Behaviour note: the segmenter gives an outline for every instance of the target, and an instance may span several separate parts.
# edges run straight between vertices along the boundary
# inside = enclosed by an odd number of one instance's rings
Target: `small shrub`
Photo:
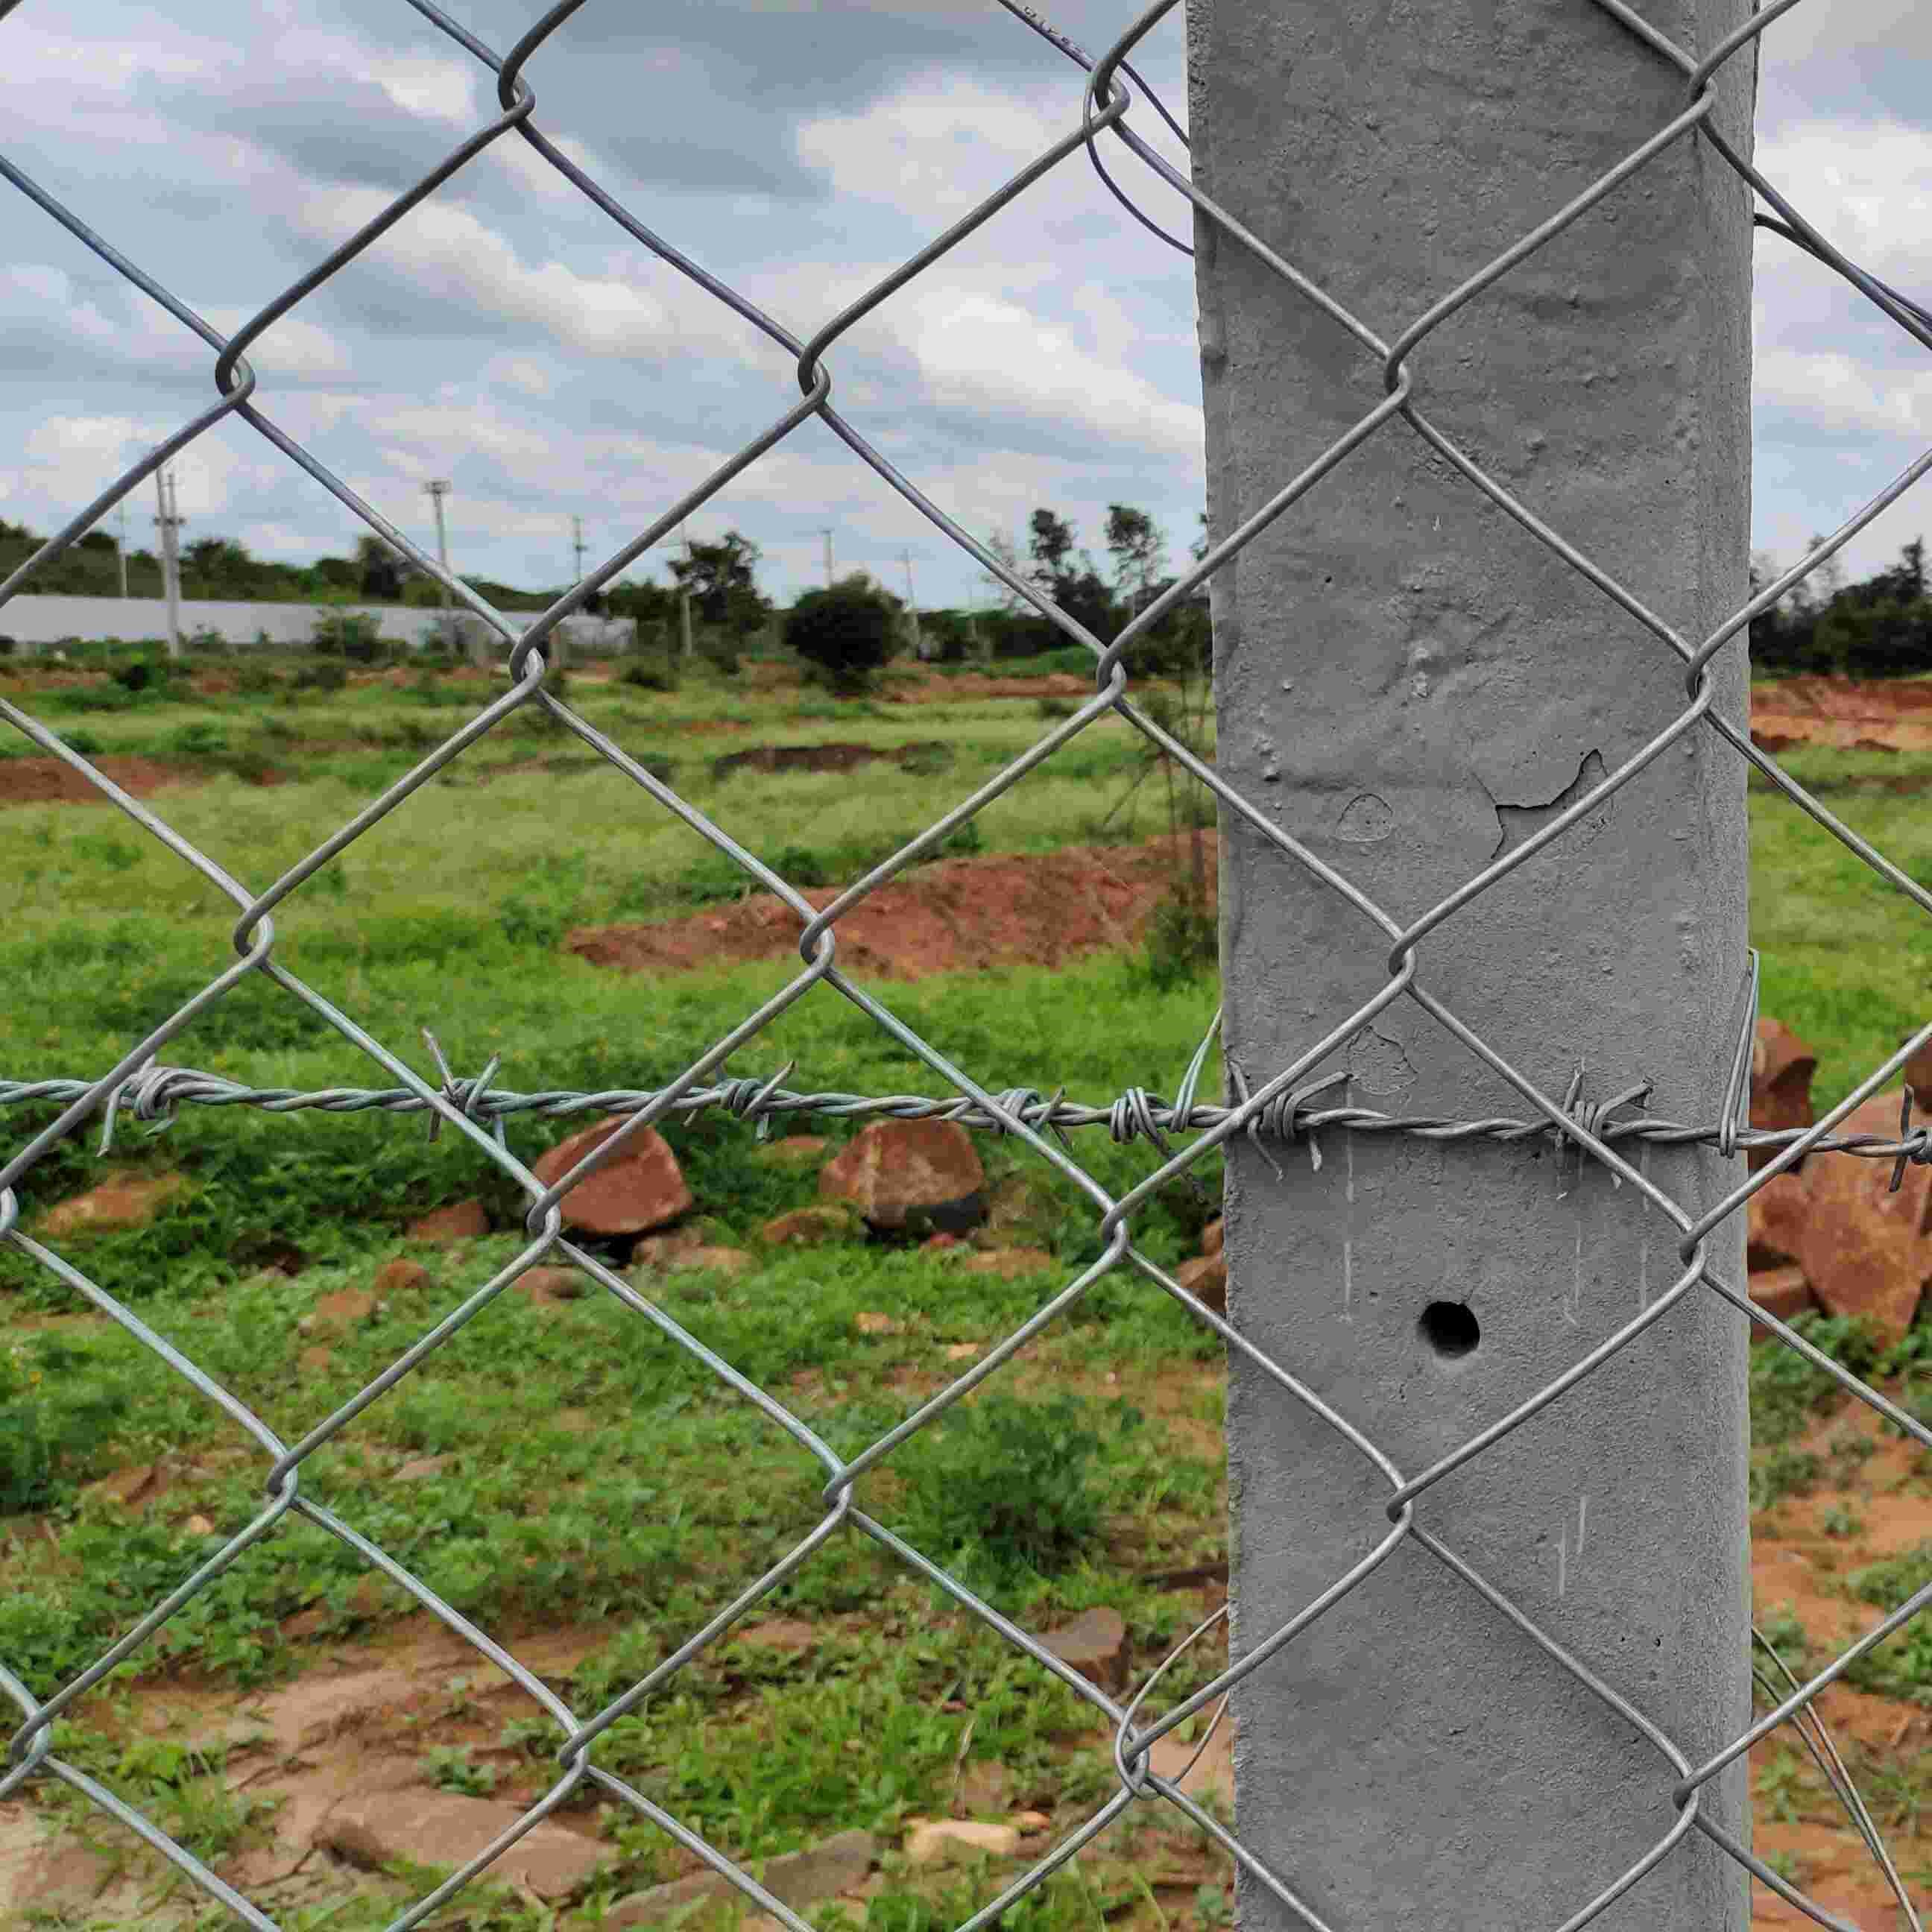
[[[840,694],[856,694],[869,688],[874,674],[891,658],[896,640],[898,620],[894,604],[862,576],[854,576],[824,590],[809,591],[799,598],[786,618],[783,632],[785,645],[811,666],[822,681]]]
[[[1142,962],[1148,978],[1155,987],[1164,991],[1188,982],[1217,968],[1219,962],[1218,920],[1190,878],[1184,875],[1172,884],[1150,916],[1142,942]]]
[[[946,1563],[979,1562],[994,1570],[1048,1572],[1067,1566],[1097,1534],[1102,1523],[1104,1499],[1092,1466],[1104,1443],[1084,1405],[1070,1396],[1037,1404],[997,1395],[948,1410],[936,1430],[908,1443],[895,1462],[908,1490],[907,1538],[928,1556]],[[1139,1412],[1120,1403],[1111,1413],[1114,1430],[1123,1433],[1140,1425]]]
[[[311,634],[311,647],[319,653],[362,664],[375,662],[385,648],[377,620],[352,611],[324,611],[318,613]]]
[[[45,1510],[56,1499],[76,1468],[84,1469],[125,1401],[81,1372],[91,1365],[86,1354],[55,1340],[43,1340],[32,1355],[20,1346],[0,1354],[0,1517]]]
[[[642,657],[629,662],[619,675],[619,681],[626,686],[666,694],[676,692],[680,685],[680,676],[676,659],[668,652]]]
[[[95,757],[106,751],[106,745],[94,734],[83,729],[76,728],[56,734],[70,750],[83,757]]]
[[[1046,695],[1037,700],[1035,709],[1036,716],[1046,721],[1064,719],[1074,715],[1079,707],[1072,699]]]
[[[347,671],[340,662],[326,661],[305,667],[298,671],[292,682],[292,688],[299,691],[339,692],[347,685]]]
[[[499,1778],[495,1767],[472,1761],[467,1746],[432,1748],[423,1760],[423,1769],[430,1782],[443,1790],[470,1796],[486,1797],[494,1792]]]

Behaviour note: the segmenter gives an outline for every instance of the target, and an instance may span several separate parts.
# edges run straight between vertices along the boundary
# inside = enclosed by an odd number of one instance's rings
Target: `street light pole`
[[[923,652],[918,610],[914,593],[913,574],[909,548],[902,552],[908,590],[908,607],[910,616],[911,637],[916,658],[923,659]]]
[[[155,519],[160,530],[164,588],[167,606],[168,647],[170,658],[178,660],[182,655],[179,610],[180,595],[176,527],[179,522],[175,480],[164,467],[155,471],[159,513]]]
[[[444,500],[453,486],[448,479],[436,479],[426,483],[424,488],[433,500],[436,530],[439,561],[445,580],[440,586],[444,649],[449,649],[452,642],[452,628],[450,616],[450,594],[447,581],[449,573]]]

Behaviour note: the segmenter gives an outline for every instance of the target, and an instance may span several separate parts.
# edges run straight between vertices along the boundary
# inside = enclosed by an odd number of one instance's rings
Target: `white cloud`
[[[432,298],[475,308],[532,326],[559,342],[596,353],[644,356],[670,346],[674,334],[664,305],[640,289],[614,278],[587,277],[554,259],[533,268],[525,265],[509,241],[467,209],[433,200],[416,209],[375,244],[369,255]],[[373,190],[322,189],[303,194],[293,213],[296,225],[316,239],[336,242],[365,224],[387,206],[387,197]]]
[[[1063,86],[1050,95],[992,88],[957,75],[928,76],[854,116],[825,118],[800,124],[795,137],[800,161],[824,173],[835,192],[854,200],[886,203],[911,215],[938,218],[936,226],[957,219],[1079,124],[1078,98]]]

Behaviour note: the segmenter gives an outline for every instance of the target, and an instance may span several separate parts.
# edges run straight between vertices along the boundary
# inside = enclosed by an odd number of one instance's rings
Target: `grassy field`
[[[694,1358],[604,1295],[542,1304],[508,1291],[304,1467],[302,1486],[506,1644],[574,1632],[554,1681],[580,1713],[634,1682],[819,1520],[820,1467]],[[462,1075],[502,1054],[499,1086],[595,1090],[670,1079],[791,973],[781,964],[640,981],[559,950],[572,927],[701,913],[742,890],[729,865],[563,732],[520,719],[476,748],[279,910],[278,958],[420,1069],[426,1024]],[[716,1844],[750,1859],[788,1852],[856,1825],[894,1839],[910,1817],[1045,1816],[1042,1850],[1114,1788],[1111,1739],[1090,1709],[861,1536],[836,1536],[754,1614],[817,1627],[805,1650],[736,1640],[707,1652],[605,1738],[597,1758]],[[422,1118],[190,1108],[159,1136],[124,1121],[106,1164],[88,1136],[67,1142],[28,1179],[25,1217],[116,1171],[179,1172],[187,1188],[149,1227],[56,1244],[290,1441],[357,1390],[519,1249],[510,1231],[455,1249],[411,1246],[404,1228],[438,1204],[478,1197],[503,1231],[519,1220],[514,1192],[459,1135],[428,1141]],[[866,1479],[862,1505],[1036,1630],[1100,1606],[1123,1616],[1136,1682],[1216,1605],[1226,1546],[1221,1346],[1142,1282],[1109,1276],[965,1407]],[[14,1249],[0,1252],[0,1659],[44,1695],[94,1657],[260,1507],[260,1449],[148,1352]],[[982,1139],[998,1236],[1051,1258],[1041,1274],[968,1274],[963,1252],[850,1241],[802,1251],[764,1246],[764,1222],[816,1198],[817,1166],[713,1114],[670,1129],[707,1240],[750,1251],[753,1271],[634,1272],[656,1305],[849,1454],[886,1431],[1100,1254],[1091,1207],[1022,1145]],[[407,1598],[325,1532],[290,1518],[74,1711],[58,1747],[224,1870],[274,1842],[274,1782],[256,1776],[247,1714],[310,1672],[376,1664],[431,1637]],[[842,881],[895,848],[1039,737],[1064,698],[833,703],[758,667],[666,694],[575,676],[572,702],[800,884]],[[250,884],[272,880],[472,713],[485,686],[437,673],[388,682],[130,694],[97,682],[36,689],[33,712],[88,753],[184,768],[202,781],[154,794],[168,821]],[[124,820],[101,808],[0,803],[12,890],[0,943],[0,1078],[94,1075],[230,962],[232,909]],[[1828,1104],[1923,1020],[1932,927],[1779,800],[1753,788],[1754,940],[1764,952],[1763,1004],[1819,1049],[1818,1100]],[[1174,979],[1118,951],[1063,968],[940,976],[882,989],[893,1010],[983,1083],[1107,1100],[1136,1082],[1172,1094],[1216,1003],[1212,975]],[[1925,1460],[1837,1403],[1814,1371],[1761,1349],[1753,1366],[1759,1536],[1844,1552],[1834,1597],[1868,1621],[1932,1570],[1932,1545],[1868,1562],[1851,1523],[1924,1504]],[[1219,1927],[1232,1874],[1185,1827],[1143,1807],[1009,1918],[1030,1928]],[[480,1664],[356,1748],[408,1756],[444,1789],[534,1800],[554,1775],[555,1727]],[[1165,793],[1133,781],[1139,741],[1108,722],[982,814],[968,850],[1021,852],[1143,838],[1169,829]],[[264,1087],[388,1084],[361,1054],[272,986],[245,982],[164,1057]],[[826,988],[816,988],[728,1070],[848,1092],[940,1093],[938,1078]],[[562,1815],[608,1852],[596,1885],[561,1917],[500,1887],[473,1886],[436,1923],[536,1932],[692,1867],[655,1828],[586,1793]],[[1932,758],[1798,748],[1784,762],[1914,876],[1932,878],[1932,832],[1905,778],[1932,779]],[[816,1915],[890,1932],[954,1924],[1018,1868],[914,1869],[892,1854],[864,1900]],[[424,1889],[421,1876],[308,1872],[269,1892],[280,1924],[360,1932]],[[1922,1755],[1869,1741],[1857,1706],[1849,1748],[1886,1824],[1932,1865],[1932,1773]],[[1780,1743],[1760,1756],[1760,1832],[1801,1878],[1826,1802],[1815,1772]],[[1866,1660],[1856,1694],[1888,1711],[1932,1707],[1932,1638],[1912,1635]],[[716,760],[754,746],[833,742],[902,754],[854,772],[718,773]],[[1925,1336],[1881,1363],[1842,1324],[1816,1322],[1818,1339],[1932,1415]],[[1208,1206],[1175,1186],[1136,1222],[1143,1250],[1166,1264],[1195,1252]],[[1131,1186],[1160,1156],[1086,1132],[1078,1157],[1110,1189]],[[1169,1670],[1159,1696],[1179,1700],[1226,1663],[1218,1628]],[[1816,1616],[1768,1604],[1793,1661],[1830,1654]],[[507,1131],[525,1160],[586,1122],[523,1115]],[[376,1294],[376,1270],[400,1253],[424,1264],[426,1282]],[[80,1826],[82,1803],[42,1780],[34,1804]],[[9,1145],[52,1116],[45,1103],[7,1109]]]

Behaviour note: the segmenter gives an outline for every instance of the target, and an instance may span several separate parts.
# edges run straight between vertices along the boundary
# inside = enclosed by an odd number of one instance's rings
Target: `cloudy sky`
[[[428,478],[448,476],[456,568],[536,585],[568,575],[573,512],[599,561],[797,397],[788,356],[621,232],[508,134],[264,340],[254,352],[265,410],[428,547]],[[642,218],[802,337],[1047,146],[1078,113],[1079,71],[992,0],[590,0],[532,64],[538,124]],[[236,326],[494,113],[489,76],[403,0],[26,0],[0,24],[0,150],[220,327]],[[1096,556],[1110,500],[1153,511],[1178,562],[1195,534],[1204,486],[1191,263],[1137,226],[1075,156],[836,350],[834,403],[936,500],[976,533],[1012,532],[1036,502],[1070,514]],[[213,395],[208,352],[30,204],[0,183],[0,515],[46,530]],[[1759,164],[1854,259],[1921,302],[1932,302],[1932,13],[1913,0],[1805,0],[1765,34]],[[1755,546],[1788,562],[1932,443],[1932,369],[1925,352],[1802,250],[1761,231],[1756,249]],[[701,538],[736,525],[763,547],[765,587],[782,598],[820,580],[827,526],[838,569],[868,568],[929,604],[974,598],[976,570],[820,424],[809,422],[692,520]],[[223,427],[184,457],[178,474],[188,537],[218,533],[292,561],[351,546],[350,514],[244,426]],[[1865,575],[1932,523],[1924,484],[1853,542],[1849,574]],[[1052,0],[1054,23],[1097,52],[1131,16],[1116,0]],[[1136,57],[1143,73],[1185,118],[1180,9]],[[537,11],[532,0],[458,0],[470,31],[505,50]],[[1122,153],[1117,172],[1150,212],[1186,234],[1186,204]],[[130,542],[152,542],[151,489],[130,510]]]

